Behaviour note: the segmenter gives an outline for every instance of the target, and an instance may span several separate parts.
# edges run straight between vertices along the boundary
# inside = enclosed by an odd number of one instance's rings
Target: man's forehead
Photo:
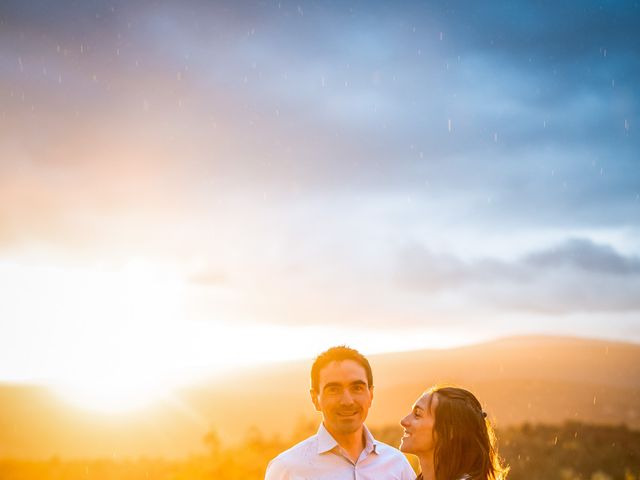
[[[368,385],[367,377],[367,373],[364,367],[354,360],[347,359],[347,360],[332,361],[323,367],[319,372],[319,380],[320,384],[333,383],[344,383],[363,382]]]

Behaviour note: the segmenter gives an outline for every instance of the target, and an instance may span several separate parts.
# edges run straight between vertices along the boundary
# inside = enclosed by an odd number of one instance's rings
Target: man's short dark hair
[[[359,364],[365,369],[369,388],[373,387],[373,377],[371,367],[368,360],[360,353],[356,350],[346,346],[345,345],[332,347],[318,355],[313,364],[311,370],[311,386],[314,391],[319,392],[319,375],[321,370],[331,362],[336,361],[352,360]]]

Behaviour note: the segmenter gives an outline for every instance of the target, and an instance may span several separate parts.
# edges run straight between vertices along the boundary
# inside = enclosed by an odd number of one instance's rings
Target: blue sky
[[[163,285],[138,297],[160,303],[153,308],[138,304],[134,321],[148,325],[160,310],[173,312],[166,319],[169,340],[180,330],[186,347],[206,331],[222,344],[260,332],[274,342],[286,331],[298,348],[279,347],[291,356],[307,354],[327,342],[349,341],[365,351],[447,346],[507,335],[534,333],[592,336],[640,342],[640,234],[639,39],[640,7],[636,2],[400,2],[77,2],[1,2],[0,24],[0,281],[11,299],[0,310],[0,337],[13,347],[6,359],[20,365],[33,350],[55,358],[56,349],[38,327],[65,332],[66,342],[78,342],[71,332],[93,309],[54,289],[84,284],[93,303],[113,303],[113,295],[137,297],[138,283],[118,294],[103,277],[129,278],[131,269]],[[192,364],[210,363],[205,344]],[[114,320],[107,315],[91,324],[98,331]],[[13,377],[38,375],[34,364]],[[160,297],[181,299],[165,309]]]

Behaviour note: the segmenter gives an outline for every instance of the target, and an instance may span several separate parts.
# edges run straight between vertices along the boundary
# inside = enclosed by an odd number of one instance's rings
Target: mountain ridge
[[[640,428],[640,345],[606,340],[545,336],[525,337],[519,336],[448,349],[433,349],[368,355],[374,372],[374,401],[367,423],[372,426],[396,424],[420,393],[435,383],[455,383],[475,392],[497,427],[528,422],[558,423],[569,420],[606,424],[625,424],[632,428]],[[309,400],[309,371],[312,359],[256,367],[177,390],[169,397],[145,410],[115,416],[95,415],[72,407],[43,387],[24,385],[0,385],[0,458],[49,458],[56,455],[65,458],[158,456],[179,457],[204,451],[202,436],[213,427],[225,443],[238,443],[252,426],[267,435],[288,436],[301,419],[319,420]]]

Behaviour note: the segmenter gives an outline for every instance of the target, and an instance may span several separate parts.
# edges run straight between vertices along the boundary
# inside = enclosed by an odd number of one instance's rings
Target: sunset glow
[[[344,5],[307,2],[23,2],[6,0],[0,12],[0,382],[52,384],[70,400],[90,408],[125,410],[159,398],[173,388],[269,363],[311,357],[330,345],[347,343],[368,354],[461,346],[514,335],[560,335],[640,342],[640,198],[638,78],[634,64],[637,8],[623,5],[530,5],[521,11],[495,3],[463,2],[453,9],[418,1],[400,5],[376,1]]]

